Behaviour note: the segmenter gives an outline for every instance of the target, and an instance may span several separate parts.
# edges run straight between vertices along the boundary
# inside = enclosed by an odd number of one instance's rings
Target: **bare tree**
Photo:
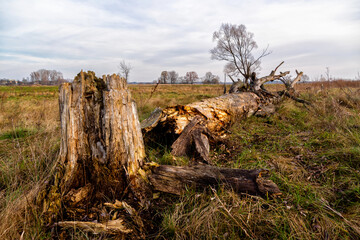
[[[30,79],[32,82],[39,81],[40,81],[40,75],[38,71],[30,73]]]
[[[168,83],[168,79],[169,75],[167,71],[163,71],[162,70],[161,75],[159,79],[159,83],[162,84],[166,84]]]
[[[262,50],[259,56],[254,57],[252,51],[258,48],[257,44],[253,38],[254,34],[250,32],[247,32],[245,25],[222,24],[219,30],[213,33],[213,41],[217,41],[217,46],[210,50],[211,55],[211,59],[222,60],[229,62],[226,65],[224,70],[232,80],[239,75],[243,76],[245,84],[248,84],[248,81],[251,77],[252,73],[260,69],[261,59],[271,53],[268,49],[268,47]]]
[[[50,81],[58,83],[60,83],[64,80],[63,75],[61,72],[55,70],[51,70],[49,74]]]
[[[310,79],[310,77],[308,76],[309,75],[303,74],[301,78],[301,81],[304,82],[308,82]]]
[[[120,71],[119,74],[120,75],[126,79],[126,81],[128,81],[129,75],[132,68],[131,64],[130,63],[126,63],[125,60],[121,60],[123,61],[120,61],[120,63],[118,67]]]
[[[203,83],[206,84],[219,84],[219,76],[214,75],[210,72],[207,72],[203,78]]]
[[[192,72],[187,72],[185,77],[186,83],[191,84],[193,84],[197,80],[199,79],[198,74],[194,71],[190,71]]]
[[[176,71],[171,71],[169,72],[168,73],[168,78],[171,84],[176,84],[178,80],[179,75],[178,74]]]

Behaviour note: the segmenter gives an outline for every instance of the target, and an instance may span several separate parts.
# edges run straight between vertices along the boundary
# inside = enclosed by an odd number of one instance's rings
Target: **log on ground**
[[[231,189],[238,193],[247,193],[253,195],[258,195],[262,196],[271,195],[273,196],[282,195],[277,185],[267,178],[268,174],[268,170],[258,169],[248,170],[224,168],[220,168],[208,165],[199,164],[195,166],[178,166],[162,165],[153,169],[148,177],[155,190],[179,195],[184,192],[187,188],[192,187],[199,191],[203,191],[209,187],[217,187],[222,186],[228,189]]]

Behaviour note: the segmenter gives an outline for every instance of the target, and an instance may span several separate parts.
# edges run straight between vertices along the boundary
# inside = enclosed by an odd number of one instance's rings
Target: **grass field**
[[[247,119],[238,119],[229,130],[231,134],[211,152],[211,159],[217,166],[248,169],[255,168],[266,168],[271,170],[271,177],[283,193],[282,197],[277,199],[266,199],[245,195],[238,195],[226,190],[208,191],[201,193],[189,191],[180,198],[163,194],[155,202],[157,210],[150,221],[155,227],[149,233],[148,238],[170,239],[358,239],[360,235],[360,82],[337,81],[328,83],[299,84],[298,89],[302,98],[312,102],[312,106],[306,106],[286,99],[278,105],[276,113],[266,118],[251,117]],[[41,228],[41,211],[28,202],[27,197],[49,174],[58,156],[60,135],[59,126],[58,91],[57,87],[37,86],[39,87],[0,87],[0,239],[29,239],[47,239],[50,235]],[[137,103],[140,120],[145,119],[156,106],[163,107],[176,104],[185,104],[207,98],[222,95],[223,85],[159,85],[151,97],[154,85],[130,85],[133,97]],[[187,163],[186,159],[181,159],[175,163],[166,146],[154,148],[147,148],[147,159],[161,163],[181,165]],[[76,232],[73,239],[88,239],[88,235],[81,232]],[[279,90],[281,85],[267,85],[270,90]]]

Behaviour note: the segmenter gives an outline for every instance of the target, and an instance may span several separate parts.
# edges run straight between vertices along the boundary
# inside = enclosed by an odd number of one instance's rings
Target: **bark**
[[[141,123],[141,127],[144,133],[150,133],[154,128],[159,127],[164,128],[163,130],[177,135],[181,134],[184,129],[195,117],[199,117],[203,122],[204,126],[212,133],[223,133],[231,123],[231,120],[237,117],[247,117],[252,115],[259,109],[261,102],[260,97],[251,92],[241,92],[243,93],[227,94],[214,98],[207,99],[187,105],[179,105],[165,108],[164,110],[157,109],[152,113],[150,117]]]
[[[110,75],[97,78],[94,72],[80,72],[72,83],[65,83],[60,87],[59,102],[60,109],[61,131],[60,159],[58,163],[57,170],[53,184],[44,198],[44,212],[48,222],[56,221],[56,218],[77,219],[97,214],[96,210],[92,212],[91,208],[108,199],[117,199],[129,194],[135,197],[140,205],[145,205],[147,187],[139,173],[145,156],[144,145],[139,122],[135,103],[131,98],[130,92],[126,85],[126,80],[116,75]]]
[[[199,165],[190,167],[170,166],[162,165],[154,169],[149,177],[151,184],[153,185],[155,190],[179,195],[185,191],[187,187],[192,187],[198,190],[203,191],[210,186],[213,187],[223,186],[226,188],[231,189],[238,193],[246,193],[254,195],[262,195],[260,196],[271,195],[275,196],[282,194],[278,188],[272,181],[265,178],[268,172],[267,170],[258,169],[250,170],[220,168],[207,165]]]
[[[263,77],[259,79],[253,79],[253,83],[252,90],[257,91],[261,90],[262,87],[264,83],[271,81],[273,81],[281,78],[285,76],[290,73],[289,71],[283,72],[285,73],[281,72],[277,75],[275,74],[277,70],[284,62],[283,60],[272,72],[267,76]]]
[[[141,126],[143,130],[145,141],[149,144],[153,142],[170,145],[172,149],[172,154],[176,156],[188,156],[197,161],[209,162],[209,144],[218,142],[221,138],[225,137],[229,128],[234,120],[245,117],[248,117],[256,113],[260,112],[264,115],[275,108],[268,108],[270,102],[275,101],[275,99],[262,100],[259,96],[252,92],[242,92],[240,93],[227,94],[219,97],[207,99],[202,101],[183,106],[179,105],[162,109],[157,109],[152,113],[150,117],[142,122]]]
[[[72,84],[63,84],[60,89],[60,110],[62,135],[60,153],[61,162],[65,169],[60,185],[62,192],[67,192],[71,189],[78,189],[90,184],[94,187],[101,187],[97,190],[105,188],[115,196],[123,192],[128,182],[135,192],[140,188],[141,182],[137,176],[137,172],[143,162],[145,156],[144,145],[141,132],[135,102],[131,100],[131,95],[126,85],[126,80],[115,75],[98,78],[91,72],[87,73],[81,72],[75,79]],[[126,173],[129,182],[122,181]],[[141,197],[141,193],[136,195]]]
[[[209,163],[209,152],[210,148],[208,138],[208,136],[211,136],[207,128],[200,125],[202,119],[197,115],[185,128],[179,138],[174,142],[172,146],[172,150],[171,154],[175,156],[181,156],[190,155],[193,153],[198,153],[198,157],[206,163]],[[192,149],[194,145],[195,149]]]

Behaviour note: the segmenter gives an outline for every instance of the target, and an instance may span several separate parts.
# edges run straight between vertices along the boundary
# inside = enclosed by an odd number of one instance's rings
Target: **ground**
[[[149,228],[148,237],[166,239],[358,239],[360,235],[360,82],[335,81],[330,83],[299,84],[297,88],[302,98],[312,102],[311,107],[286,99],[278,105],[276,113],[270,116],[261,118],[253,116],[247,119],[237,119],[229,130],[227,138],[216,146],[211,153],[211,162],[217,166],[248,169],[255,168],[265,168],[270,170],[271,178],[279,187],[283,194],[281,198],[262,198],[245,195],[238,195],[223,189],[207,189],[202,192],[193,192],[190,188],[187,193],[180,197],[162,194],[154,201],[154,213],[145,215]],[[46,239],[53,235],[43,229],[41,219],[41,211],[26,200],[50,173],[58,156],[60,135],[59,126],[58,88],[54,86],[10,87],[0,87],[0,220],[0,239],[28,238]],[[176,104],[185,104],[207,98],[222,95],[223,85],[160,85],[154,90],[154,85],[130,85],[133,97],[137,103],[140,120],[145,119],[155,107],[163,107]],[[169,146],[147,146],[147,160],[165,164],[184,165],[188,164],[188,159],[171,157]],[[73,234],[74,239],[85,239],[91,236],[76,230]],[[279,90],[282,86],[274,84],[266,86],[272,91]]]

